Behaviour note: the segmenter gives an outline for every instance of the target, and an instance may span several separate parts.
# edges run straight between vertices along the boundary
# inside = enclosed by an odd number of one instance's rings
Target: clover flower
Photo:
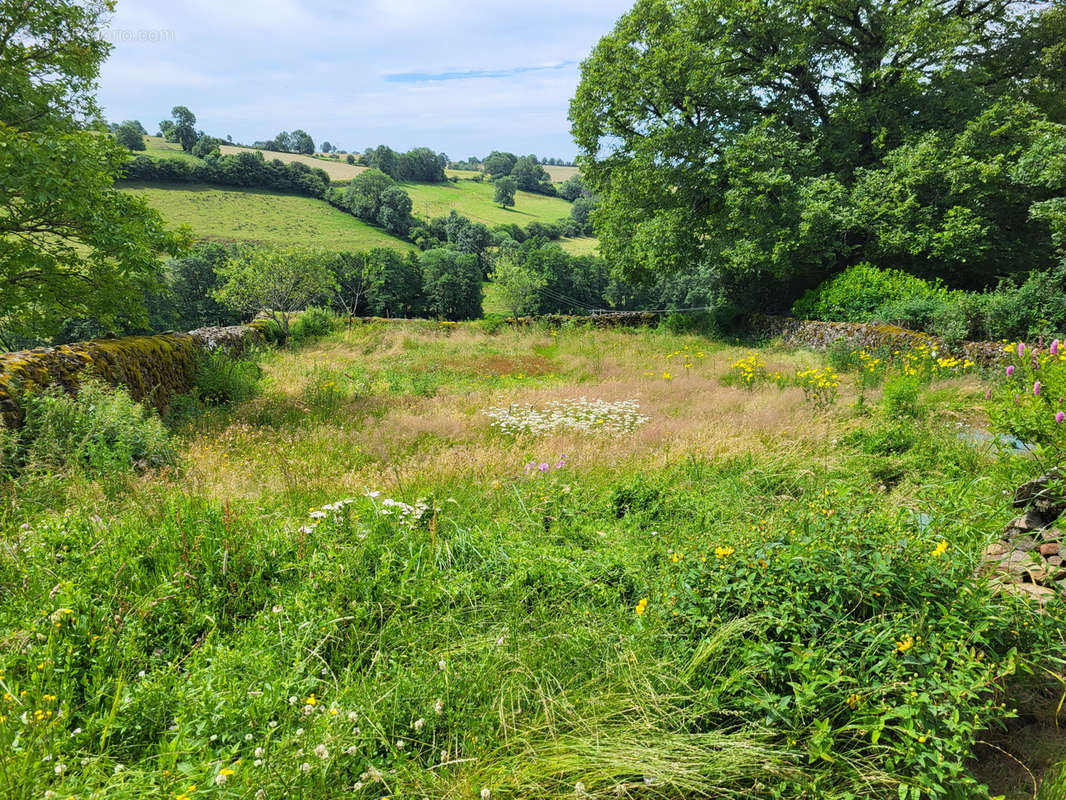
[[[1033,392],[1034,396],[1039,396],[1041,391],[1042,385],[1041,381],[1035,381],[1033,388]]]
[[[1013,365],[1008,365],[1006,369],[1006,373],[1007,377],[1012,377],[1015,371],[1015,366]]]
[[[1055,416],[1055,422],[1061,424],[1066,420],[1066,414],[1062,411],[1058,411]]]

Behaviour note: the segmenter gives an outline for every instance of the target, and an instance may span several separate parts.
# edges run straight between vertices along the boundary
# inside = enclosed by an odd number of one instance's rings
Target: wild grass
[[[169,226],[189,225],[197,238],[229,242],[254,242],[278,245],[299,245],[339,251],[346,250],[355,251],[381,247],[403,250],[413,249],[413,245],[395,238],[317,199],[251,189],[220,188],[196,184],[164,184],[129,182],[119,186],[123,191],[144,195],[151,206],[160,212]]]
[[[444,216],[448,216],[452,210],[476,222],[480,222],[491,227],[498,224],[515,224],[524,227],[533,222],[552,223],[569,216],[571,204],[560,198],[521,191],[516,192],[513,208],[504,208],[493,201],[495,188],[489,181],[477,182],[460,180],[456,183],[407,183],[401,184],[411,197],[413,205],[412,214],[419,220]]]
[[[141,475],[19,474],[0,484],[0,698],[0,797],[138,797],[727,798],[983,797],[964,765],[975,731],[1008,717],[1012,677],[1061,666],[1061,611],[1044,615],[972,578],[976,559],[1014,513],[1003,490],[1031,474],[1034,464],[958,439],[956,421],[982,424],[983,387],[973,375],[924,386],[918,416],[895,418],[882,405],[881,389],[867,389],[860,408],[855,384],[844,379],[834,406],[808,404],[800,387],[730,385],[721,379],[752,349],[663,331],[517,330],[414,322],[358,326],[263,358],[260,390],[244,404],[209,410],[177,431],[178,466]],[[580,398],[637,401],[649,420],[625,436],[509,435],[495,430],[482,412],[491,406]],[[757,352],[767,370],[797,372],[823,366],[821,355],[764,347]],[[415,522],[382,512],[386,500],[423,508]],[[523,469],[532,459],[553,465],[545,471]]]

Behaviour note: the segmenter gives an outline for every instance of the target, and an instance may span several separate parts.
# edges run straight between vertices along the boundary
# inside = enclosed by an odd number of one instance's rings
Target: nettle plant
[[[986,394],[990,421],[995,428],[1034,446],[1051,461],[1059,462],[1066,453],[1066,350],[1057,339],[1045,348],[1041,343],[1034,346],[1022,342],[1006,344],[1005,349],[1010,355],[1008,361]]]

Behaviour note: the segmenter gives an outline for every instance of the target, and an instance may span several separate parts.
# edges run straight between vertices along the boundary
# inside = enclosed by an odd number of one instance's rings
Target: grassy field
[[[575,175],[580,174],[580,169],[577,167],[559,166],[545,165],[544,168],[550,176],[552,181],[556,183],[560,183]]]
[[[412,245],[397,239],[317,199],[250,189],[223,188],[201,185],[124,183],[120,187],[125,191],[146,195],[150,205],[160,211],[171,226],[189,225],[196,237],[210,240],[258,242],[279,245],[296,245],[334,250],[364,250],[376,247],[388,247],[401,250],[413,249]]]
[[[368,168],[349,164],[340,160],[336,161],[299,154],[266,151],[262,151],[265,159],[269,161],[276,159],[286,163],[299,162],[313,168],[320,168],[328,173],[332,181],[348,181]],[[255,149],[222,144],[219,151],[224,155],[230,155],[242,152],[255,152]]]
[[[523,227],[534,221],[545,223],[555,222],[570,215],[570,203],[564,200],[521,191],[516,192],[516,202],[513,208],[505,209],[493,202],[494,188],[489,182],[461,181],[457,183],[419,183],[401,184],[412,198],[414,216],[422,220],[426,219],[427,209],[430,218],[448,215],[452,210],[475,221],[491,226],[498,224],[517,224]]]
[[[975,559],[1015,513],[1005,492],[1040,466],[959,438],[958,424],[984,425],[981,379],[932,366],[928,383],[892,376],[883,389],[831,370],[817,353],[740,346],[661,331],[519,330],[413,322],[368,325],[264,356],[259,395],[239,405],[175,418],[173,465],[139,474],[55,466],[1,482],[0,601],[0,796],[16,800],[45,797],[170,798],[668,798],[981,798],[968,766],[1010,798],[1033,797],[1029,778],[990,748],[968,763],[978,738],[1025,760],[1037,775],[1063,752],[1053,729],[1058,682],[1041,680],[1063,654],[1061,603],[1044,613],[972,576]],[[1027,697],[1025,724],[1044,749],[1038,758],[991,730]]]
[[[149,136],[145,138],[146,149],[144,154],[154,158],[182,160],[191,163],[201,163],[202,159],[184,151],[180,144],[168,142],[162,137]]]
[[[560,244],[566,252],[573,256],[599,255],[599,243],[597,237],[580,237],[578,238],[564,238],[560,240]]]

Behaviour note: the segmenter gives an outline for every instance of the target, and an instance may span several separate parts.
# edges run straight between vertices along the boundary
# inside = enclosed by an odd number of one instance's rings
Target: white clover
[[[634,400],[612,402],[583,398],[548,402],[542,410],[530,405],[522,406],[515,404],[504,407],[494,407],[482,412],[491,419],[490,425],[505,433],[513,435],[523,434],[544,435],[564,430],[569,430],[594,434],[619,435],[630,432],[650,418],[639,413],[639,403]]]
[[[320,744],[315,747],[314,753],[317,757],[322,760],[327,760],[329,757],[328,747],[324,744]]]

